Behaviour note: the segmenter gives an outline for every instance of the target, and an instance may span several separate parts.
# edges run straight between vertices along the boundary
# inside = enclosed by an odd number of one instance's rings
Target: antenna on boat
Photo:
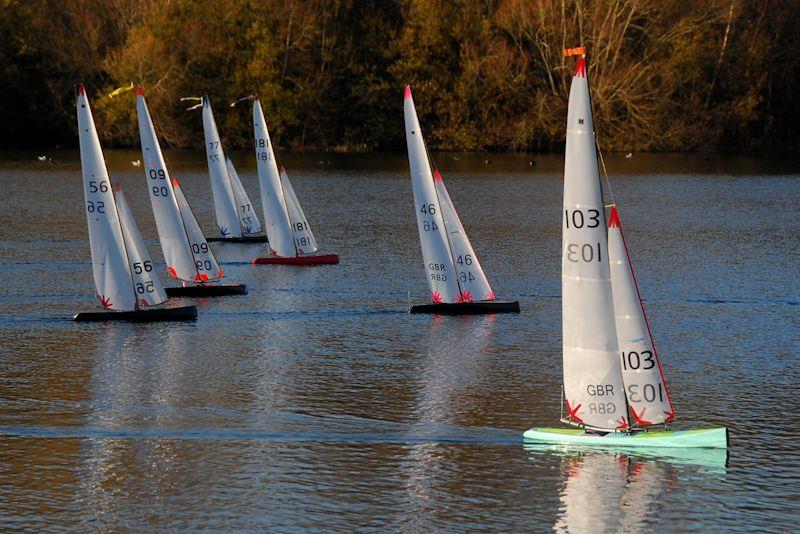
[[[190,111],[198,109],[203,107],[203,97],[184,97],[180,98],[180,102],[198,102],[198,103],[186,109],[186,111]]]

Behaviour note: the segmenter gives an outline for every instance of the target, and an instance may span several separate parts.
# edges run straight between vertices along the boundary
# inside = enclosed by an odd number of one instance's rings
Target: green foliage
[[[598,135],[603,147],[613,150],[682,150],[718,147],[795,147],[799,144],[796,63],[800,3],[775,0],[711,0],[702,3],[677,0],[289,0],[138,0],[0,0],[0,140],[6,145],[47,145],[76,142],[72,85],[79,80],[87,84],[101,138],[106,145],[135,146],[139,141],[132,92],[109,98],[112,89],[134,82],[143,86],[160,136],[167,146],[198,146],[203,142],[199,113],[186,112],[180,97],[209,94],[224,143],[230,147],[248,146],[252,136],[249,106],[230,108],[228,104],[243,96],[258,92],[275,142],[290,149],[374,150],[403,148],[402,95],[404,85],[411,84],[427,140],[432,148],[459,150],[549,150],[561,147],[572,63],[561,55],[565,46],[587,45]]]

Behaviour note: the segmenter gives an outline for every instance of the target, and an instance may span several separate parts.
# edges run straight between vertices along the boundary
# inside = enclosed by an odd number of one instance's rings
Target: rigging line
[[[592,116],[592,121],[596,152],[599,160],[602,174],[605,180],[612,206],[615,202],[613,192],[604,160],[597,133],[597,129],[595,125],[592,92],[591,85],[589,82],[589,68],[587,64],[586,69],[587,87],[589,95],[590,112]],[[585,54],[581,56],[585,59]]]

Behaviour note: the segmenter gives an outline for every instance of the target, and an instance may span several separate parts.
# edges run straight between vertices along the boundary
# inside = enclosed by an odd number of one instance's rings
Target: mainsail
[[[125,196],[121,190],[116,185],[116,203],[127,255],[135,293],[140,305],[147,305],[151,306],[160,304],[168,300],[160,279],[156,273],[148,251],[136,224]]]
[[[254,234],[262,231],[262,227],[250,200],[241,182],[230,157],[226,155],[226,165],[232,189],[242,234]]]
[[[201,282],[218,279],[223,277],[223,273],[219,266],[183,193],[177,180],[173,179],[173,188],[182,221],[185,228],[192,255],[195,263],[196,273],[194,281]]]
[[[281,167],[280,172],[281,183],[287,207],[296,249],[298,254],[308,254],[316,252],[318,249],[317,244],[303,211],[295,194],[286,172],[285,168]]]
[[[623,379],[632,423],[639,426],[645,426],[668,422],[676,418],[664,377],[660,360],[655,349],[643,305],[639,293],[616,207],[613,207],[609,218],[608,247],[613,294],[613,300],[616,317],[616,329],[621,360]]]
[[[283,257],[296,257],[297,253],[290,225],[289,216],[277,166],[266,123],[259,99],[254,96],[253,115],[256,156],[262,203],[264,212],[266,232],[272,254]]]
[[[569,422],[603,430],[628,428],[627,409],[618,349],[608,257],[608,244],[585,59],[581,56],[573,77],[569,99],[564,178],[562,265],[562,298],[564,397]]]
[[[433,300],[439,303],[455,303],[461,301],[461,294],[454,262],[447,237],[445,224],[439,199],[436,190],[410,88],[406,86],[404,97],[404,115],[409,161],[416,215],[427,279]]]
[[[161,245],[169,273],[174,277],[187,281],[195,281],[199,274],[187,235],[169,175],[152,122],[142,90],[137,88],[137,110],[143,159],[150,197]]]
[[[125,248],[124,240],[108,174],[84,86],[81,84],[76,87],[76,102],[85,203],[90,243],[94,279],[97,292],[103,307],[123,311],[131,311],[136,309],[137,303]]]
[[[465,302],[494,300],[495,297],[484,272],[470,242],[438,170],[435,170],[433,176],[434,183],[441,208],[446,229],[446,235],[449,242],[460,289],[459,302]]]
[[[226,166],[224,153],[208,96],[204,96],[202,100],[203,105],[202,112],[204,134],[210,179],[216,219],[219,231],[222,237],[241,237],[242,233],[240,227],[234,193],[228,171]]]

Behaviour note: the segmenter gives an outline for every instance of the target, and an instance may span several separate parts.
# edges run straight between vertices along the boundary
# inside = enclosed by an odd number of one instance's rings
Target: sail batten
[[[136,310],[137,304],[132,277],[128,265],[125,243],[111,184],[97,134],[87,96],[83,85],[77,85],[76,90],[76,102],[83,185],[93,271],[96,290],[101,303],[104,308],[122,311],[131,311]]]
[[[208,166],[217,225],[221,236],[233,238],[242,236],[242,232],[237,211],[237,205],[233,188],[226,163],[223,149],[213,113],[208,97],[204,95],[202,105],[202,116]]]
[[[441,203],[438,197],[428,157],[411,93],[410,88],[406,87],[404,99],[404,117],[410,169],[416,216],[425,267],[426,277],[434,303],[453,303],[460,302],[461,294],[459,287],[455,265],[445,231],[446,226],[443,217]]]
[[[562,300],[564,387],[569,422],[603,430],[628,428],[628,413],[618,351],[605,218],[586,68],[578,66],[570,90],[567,126],[562,219]]]

